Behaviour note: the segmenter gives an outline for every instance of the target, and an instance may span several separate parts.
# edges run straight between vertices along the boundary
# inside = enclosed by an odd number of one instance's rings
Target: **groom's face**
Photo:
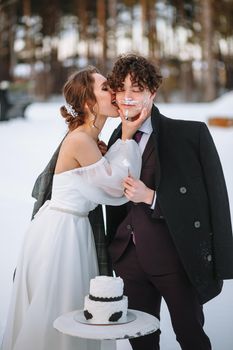
[[[155,95],[150,92],[148,88],[139,86],[137,83],[132,81],[130,74],[128,74],[125,79],[122,87],[116,90],[116,100],[118,105],[124,116],[130,119],[140,115],[143,108],[147,108],[149,117],[150,113]]]

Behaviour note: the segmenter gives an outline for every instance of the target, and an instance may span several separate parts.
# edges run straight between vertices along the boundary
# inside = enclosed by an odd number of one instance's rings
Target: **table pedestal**
[[[116,341],[114,340],[102,340],[101,343],[101,350],[114,350],[118,349],[116,347]]]

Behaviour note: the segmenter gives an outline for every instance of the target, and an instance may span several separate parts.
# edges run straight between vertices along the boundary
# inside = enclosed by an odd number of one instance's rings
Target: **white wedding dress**
[[[31,223],[27,232],[18,262],[6,328],[1,349],[6,350],[96,350],[100,349],[100,342],[96,340],[89,340],[63,335],[53,328],[53,323],[56,318],[64,313],[83,308],[85,295],[89,293],[89,280],[99,274],[93,234],[87,214],[99,204],[119,205],[127,202],[123,190],[122,181],[129,173],[139,179],[141,164],[141,156],[136,142],[132,140],[123,141],[118,140],[101,159],[92,165],[67,171],[53,176],[52,198],[43,205]]]

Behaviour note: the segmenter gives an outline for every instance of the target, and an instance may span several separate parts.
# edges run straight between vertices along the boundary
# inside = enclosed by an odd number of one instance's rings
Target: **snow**
[[[55,149],[66,133],[66,126],[63,119],[59,114],[59,108],[62,104],[62,100],[48,103],[35,103],[28,107],[26,114],[26,119],[14,119],[8,122],[0,122],[0,149],[1,155],[0,192],[1,196],[0,207],[0,316],[0,342],[3,333],[12,286],[12,277],[25,231],[30,221],[34,201],[31,196],[31,191],[36,178],[46,165]],[[232,297],[233,291],[233,280],[225,281],[222,293],[204,306],[205,316],[205,329],[212,342],[213,350],[233,350],[233,301]],[[189,104],[162,104],[158,105],[161,112],[170,117],[182,119],[201,120],[207,122],[208,117],[233,117],[233,95],[230,93],[211,103]],[[233,165],[233,128],[210,127],[210,129],[221,159],[227,184],[231,208],[233,213],[233,179],[232,175]],[[161,323],[162,334],[161,339],[161,349],[168,350],[176,350],[180,349],[173,332],[167,308],[163,302],[162,306]],[[119,118],[108,120],[101,136],[102,140],[107,141],[112,131],[119,124]],[[131,348],[127,340],[120,340],[118,344],[118,350],[127,350]]]

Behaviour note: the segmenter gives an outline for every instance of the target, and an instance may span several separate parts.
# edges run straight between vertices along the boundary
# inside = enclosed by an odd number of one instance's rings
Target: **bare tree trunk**
[[[29,33],[29,28],[30,30],[29,23],[29,19],[31,16],[31,0],[23,0],[23,15],[25,19],[25,28],[26,36],[25,40],[26,44],[26,49],[29,50],[30,50],[31,46],[31,39]]]
[[[213,21],[213,17],[212,0],[204,0],[201,2],[202,10],[202,21],[203,41],[202,45],[204,66],[203,77],[204,90],[203,95],[205,101],[209,101],[213,100],[216,96],[216,87],[215,82],[216,74],[214,62],[214,40]]]
[[[159,46],[157,38],[156,18],[156,9],[155,4],[156,6],[156,0],[155,2],[154,0],[149,2],[148,12],[149,22],[148,32],[149,48],[149,56],[154,57],[155,55],[156,59],[159,59]]]
[[[158,58],[159,52],[159,47],[157,38],[156,17],[156,1],[154,0],[141,0],[142,20],[142,30],[143,40],[147,40],[148,48],[148,55],[151,57],[157,56],[155,57]]]
[[[180,66],[180,83],[182,91],[183,97],[184,97],[184,101],[189,102],[193,102],[194,100],[194,91],[195,91],[193,74],[192,65],[192,61],[185,61],[187,62],[182,62]]]
[[[130,22],[127,27],[127,37],[130,41],[131,45],[128,50],[133,50],[133,34],[134,18],[134,6],[130,6],[129,9],[130,20],[128,21]],[[138,49],[138,45],[136,45],[137,47]]]
[[[34,68],[35,62],[35,54],[34,41],[31,33],[30,32],[31,28],[29,23],[31,15],[32,15],[31,6],[31,0],[23,0],[23,12],[25,27],[25,44],[26,58],[27,62],[30,66],[31,72],[30,74],[33,82],[36,80],[35,73],[35,66]],[[35,86],[32,85],[34,84],[29,84],[28,87],[28,91],[31,95],[35,93]]]
[[[57,86],[56,78],[60,70],[60,63],[58,60],[58,47],[56,39],[58,35],[58,30],[61,13],[60,4],[58,0],[50,0],[49,3],[45,3],[45,0],[41,0],[44,4],[41,15],[43,22],[43,33],[44,37],[47,37],[50,46],[48,51],[43,58],[45,66],[44,77],[45,84],[44,85],[44,98],[49,97],[52,93],[57,92]]]
[[[117,28],[117,0],[110,0],[112,1],[108,1],[109,22],[108,25],[108,34],[109,38],[108,43],[109,54],[108,57],[112,58],[110,59],[115,59],[117,55],[117,40],[116,36]]]
[[[16,19],[16,4],[17,0],[11,0],[13,1],[2,3],[0,5],[0,81],[5,80],[12,80],[13,76],[13,72],[16,61],[14,50],[15,31]]]
[[[90,38],[88,32],[88,24],[89,26],[88,19],[87,6],[87,2],[76,0],[76,4],[78,19],[78,24],[79,38],[84,44],[85,42],[85,53],[82,53],[82,55],[84,55],[88,62],[91,60],[90,43]]]
[[[98,29],[98,33],[101,50],[100,51],[100,55],[98,58],[99,63],[98,64],[99,67],[104,74],[106,73],[107,50],[107,40],[106,21],[106,4],[105,0],[98,0],[97,3],[97,11]]]
[[[147,7],[147,0],[140,0],[141,8],[141,15],[142,33],[142,39],[143,45],[145,40],[149,41],[148,40],[147,38],[148,34],[148,23],[149,23]]]

